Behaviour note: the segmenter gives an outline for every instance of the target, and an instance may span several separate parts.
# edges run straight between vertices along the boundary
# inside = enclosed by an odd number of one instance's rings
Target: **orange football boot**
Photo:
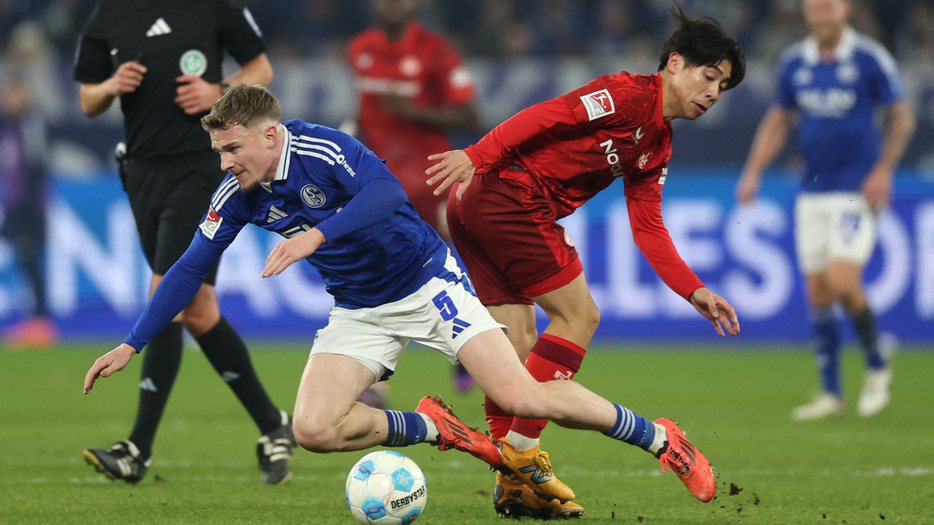
[[[556,500],[547,501],[537,496],[532,489],[519,480],[507,475],[497,474],[493,497],[495,510],[500,517],[519,519],[523,517],[546,520],[554,518],[580,518],[584,513],[584,508],[573,502],[562,503]]]
[[[676,473],[681,480],[693,495],[702,502],[708,502],[715,496],[716,484],[712,466],[703,454],[690,443],[683,432],[674,421],[666,418],[655,420],[655,423],[663,426],[667,434],[667,444],[659,451],[658,455],[663,473],[671,470]]]
[[[425,414],[435,423],[439,432],[437,447],[443,451],[453,448],[467,452],[495,468],[500,467],[503,463],[503,456],[498,447],[487,436],[476,429],[467,427],[451,410],[451,406],[442,402],[439,396],[430,396],[422,399],[417,406],[416,412]]]
[[[576,498],[573,490],[561,481],[554,475],[548,453],[541,451],[538,445],[528,451],[520,451],[515,448],[504,437],[501,441],[504,466],[498,470],[503,473],[512,475],[517,479],[531,488],[537,496],[548,501],[556,499],[563,503]]]

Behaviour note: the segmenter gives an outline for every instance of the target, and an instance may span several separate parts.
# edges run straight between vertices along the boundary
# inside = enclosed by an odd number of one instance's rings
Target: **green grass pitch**
[[[873,419],[858,418],[854,409],[863,371],[859,354],[847,351],[843,365],[850,407],[843,418],[807,423],[789,421],[790,409],[817,391],[811,356],[800,347],[790,351],[627,346],[622,348],[596,347],[587,358],[577,380],[593,390],[649,418],[673,417],[712,462],[718,475],[718,495],[710,504],[696,502],[673,474],[660,475],[658,463],[646,453],[593,432],[571,431],[549,426],[542,439],[560,478],[574,488],[586,512],[583,523],[641,523],[645,524],[738,523],[934,523],[934,351],[906,351],[896,355],[892,405]],[[135,358],[124,372],[98,382],[90,396],[81,395],[81,380],[94,359],[110,348],[84,345],[25,352],[0,351],[0,523],[266,524],[354,524],[344,502],[344,480],[349,469],[364,452],[320,455],[297,449],[293,462],[294,479],[282,487],[261,486],[255,456],[256,431],[245,412],[199,352],[185,351],[184,363],[157,436],[152,467],[144,481],[134,486],[108,481],[84,463],[80,452],[87,446],[104,447],[129,434],[135,412],[141,359]],[[419,464],[428,476],[429,500],[419,524],[504,523],[492,510],[493,475],[471,456],[421,445],[401,450]],[[431,351],[407,351],[390,386],[393,408],[412,411],[421,396],[440,394],[468,424],[484,427],[481,393],[454,394],[447,360]],[[290,412],[308,350],[298,345],[253,342],[253,360],[273,399]]]

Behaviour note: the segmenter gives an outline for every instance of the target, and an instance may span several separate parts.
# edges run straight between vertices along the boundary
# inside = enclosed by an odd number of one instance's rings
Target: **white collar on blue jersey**
[[[837,62],[842,62],[849,61],[852,57],[855,51],[857,40],[857,36],[856,32],[852,27],[848,25],[844,29],[841,39],[834,51],[834,57]],[[820,54],[817,40],[814,36],[810,36],[805,39],[803,46],[802,55],[804,62],[810,66],[818,65],[820,58]]]
[[[286,127],[280,123],[278,124],[279,132],[282,137],[282,148],[276,173],[274,177],[273,181],[287,181],[290,162],[290,155],[292,135]]]

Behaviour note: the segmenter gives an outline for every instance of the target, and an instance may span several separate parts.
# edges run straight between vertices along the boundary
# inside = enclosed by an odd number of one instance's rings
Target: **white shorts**
[[[411,340],[439,351],[454,365],[458,362],[457,355],[461,347],[476,334],[495,329],[505,329],[504,325],[496,322],[469,288],[469,281],[461,272],[453,258],[449,256],[444,267],[462,279],[456,283],[435,277],[415,292],[404,299],[371,308],[351,309],[335,307],[331,309],[328,325],[317,333],[310,355],[321,353],[344,355],[353,358],[371,370],[377,380],[385,379],[392,374],[403,351]]]
[[[799,266],[804,274],[814,274],[824,270],[830,260],[843,260],[863,266],[870,260],[875,244],[875,217],[861,193],[802,193],[798,195],[795,208],[795,240]]]

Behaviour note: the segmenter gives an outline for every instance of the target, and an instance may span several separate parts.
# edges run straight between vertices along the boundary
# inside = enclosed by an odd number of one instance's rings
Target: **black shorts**
[[[127,162],[125,186],[145,256],[154,274],[164,275],[188,248],[209,205],[211,197],[225,176],[216,153],[211,152],[186,155],[164,159],[131,159]],[[207,273],[204,283],[213,285],[216,278],[217,266]]]

